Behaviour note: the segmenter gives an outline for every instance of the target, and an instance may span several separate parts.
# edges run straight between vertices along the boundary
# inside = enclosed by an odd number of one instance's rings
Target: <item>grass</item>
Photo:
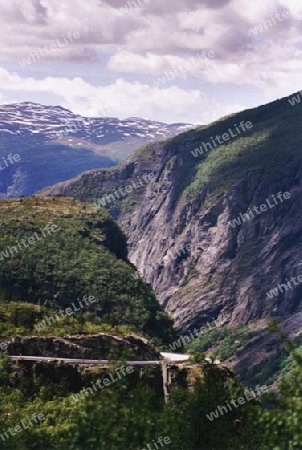
[[[236,355],[239,350],[249,341],[254,334],[255,333],[251,331],[246,327],[239,327],[235,329],[229,329],[225,326],[223,326],[210,331],[204,335],[202,335],[188,345],[188,350],[196,352],[204,352],[213,348],[217,357],[223,361],[231,357]]]
[[[35,325],[39,324],[45,319],[49,317],[54,317],[58,309],[52,309],[39,305],[22,302],[4,302],[3,299],[0,303],[0,335],[2,340],[9,339],[14,335],[26,336],[30,335],[41,336],[65,336],[70,334],[83,333],[95,334],[103,332],[105,333],[123,336],[135,331],[133,327],[127,326],[113,326],[109,324],[102,323],[96,315],[90,313],[80,314],[75,313],[73,316],[66,316],[48,325],[42,330],[35,329]]]

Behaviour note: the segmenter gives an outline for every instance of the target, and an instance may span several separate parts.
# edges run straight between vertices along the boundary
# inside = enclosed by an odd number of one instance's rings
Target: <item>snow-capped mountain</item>
[[[192,128],[192,125],[186,124],[169,124],[133,117],[123,120],[116,118],[107,117],[103,118],[89,118],[74,114],[70,111],[59,106],[46,106],[39,104],[28,102],[23,102],[25,103],[5,105],[0,106],[0,137],[11,136],[41,138],[50,140],[63,138],[67,136],[75,136],[81,139],[85,139],[92,143],[104,145],[117,141],[125,141],[131,138],[145,141],[162,140],[168,138]]]
[[[93,118],[80,116],[60,106],[47,106],[30,102],[0,105],[0,161],[4,161],[10,153],[20,155],[20,160],[14,164],[8,164],[4,171],[0,171],[0,197],[4,198],[25,195],[30,195],[48,186],[68,179],[86,170],[113,166],[136,149],[153,141],[164,140],[194,127],[188,124],[169,124],[132,117],[123,120],[109,117]]]

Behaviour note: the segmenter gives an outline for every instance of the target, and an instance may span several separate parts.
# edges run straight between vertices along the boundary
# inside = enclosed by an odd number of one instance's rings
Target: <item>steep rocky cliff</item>
[[[179,331],[190,331],[212,319],[218,319],[232,328],[253,324],[259,331],[267,329],[267,322],[260,319],[273,317],[286,324],[288,333],[294,338],[301,332],[301,307],[302,285],[297,276],[302,275],[301,254],[302,245],[301,184],[302,169],[301,148],[301,107],[291,107],[287,98],[225,118],[209,126],[190,131],[166,142],[152,144],[138,151],[116,169],[108,171],[102,170],[87,172],[72,180],[58,185],[47,191],[47,195],[68,195],[87,200],[100,199],[118,220],[128,239],[130,261],[135,264],[143,278],[152,285],[160,302],[172,316]],[[220,145],[214,136],[221,136],[226,132],[230,138]],[[152,182],[138,182],[151,173],[156,175]],[[259,345],[259,355],[266,350]],[[267,293],[276,288],[275,293]]]

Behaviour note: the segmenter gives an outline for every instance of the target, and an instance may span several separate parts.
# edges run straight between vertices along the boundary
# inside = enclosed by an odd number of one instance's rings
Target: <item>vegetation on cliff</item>
[[[172,322],[158,303],[150,287],[139,278],[132,277],[135,271],[127,258],[126,238],[111,217],[103,210],[69,199],[47,199],[35,197],[10,200],[1,202],[0,271],[0,299],[4,302],[21,301],[35,304],[45,308],[40,310],[32,310],[41,321],[43,315],[53,314],[74,304],[80,311],[72,316],[64,318],[66,325],[76,316],[74,324],[88,320],[96,325],[116,327],[125,326],[154,338],[159,343],[172,341],[173,335]],[[94,297],[97,301],[81,308],[80,303],[84,296]],[[29,319],[26,324],[33,330],[35,322]],[[56,225],[57,231],[51,232],[51,225]]]
[[[264,409],[259,402],[251,401],[221,414],[216,413],[219,409],[244,394],[244,390],[230,374],[229,370],[207,363],[203,365],[202,377],[196,382],[192,373],[194,390],[179,386],[172,392],[170,402],[165,405],[162,393],[162,379],[158,385],[158,369],[149,369],[121,379],[102,390],[88,391],[80,397],[76,396],[102,373],[86,369],[81,373],[64,363],[36,363],[11,365],[1,346],[0,371],[0,450],[93,450],[97,448],[101,450],[140,450],[161,436],[169,437],[169,450],[255,450],[299,450],[302,437],[299,425],[302,411],[301,372],[301,356],[290,346],[291,359],[287,359],[291,369],[281,387],[282,399],[266,398],[269,409]],[[38,198],[5,201],[1,205],[2,234],[0,240],[0,300],[1,335],[3,340],[18,334],[60,335],[83,332],[94,333],[101,331],[116,332],[139,331],[161,344],[171,342],[173,331],[171,321],[159,306],[150,288],[140,279],[133,278],[134,269],[128,261],[125,237],[106,212],[69,199],[44,199]],[[67,314],[39,331],[37,324],[82,299],[85,294],[93,296],[98,300],[72,315]],[[235,334],[225,341],[224,353],[233,351]],[[43,235],[41,231],[49,224],[57,225],[57,231]],[[44,418],[40,422],[29,425],[29,420],[37,414]],[[28,240],[37,235],[42,239]],[[8,249],[17,245],[18,251]],[[214,410],[217,418],[210,415]],[[227,337],[220,335],[222,342]]]

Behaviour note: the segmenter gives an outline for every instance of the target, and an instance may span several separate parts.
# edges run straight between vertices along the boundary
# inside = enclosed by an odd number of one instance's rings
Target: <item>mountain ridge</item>
[[[136,118],[121,120],[109,117],[97,118],[80,116],[61,106],[47,106],[30,102],[25,102],[16,104],[0,105],[0,157],[4,158],[12,153],[20,155],[20,161],[1,172],[0,187],[0,198],[7,198],[32,195],[45,187],[70,178],[86,170],[102,167],[111,167],[115,165],[135,149],[152,141],[161,140],[174,135],[193,126],[186,124],[166,124],[159,122]]]
[[[128,239],[129,257],[145,280],[151,284],[160,302],[173,318],[180,334],[204,325],[208,320],[224,318],[224,325],[232,329],[259,325],[259,337],[267,328],[266,318],[272,317],[283,323],[293,339],[298,337],[302,330],[301,302],[302,284],[289,289],[270,300],[266,294],[281,283],[298,275],[297,269],[302,248],[301,191],[302,165],[300,143],[302,136],[300,129],[301,109],[290,106],[287,97],[275,102],[235,114],[207,126],[184,133],[163,143],[150,144],[143,149],[137,151],[115,169],[87,172],[75,179],[47,190],[43,194],[72,196],[88,201],[108,195],[120,187],[124,188],[134,179],[152,170],[156,175],[155,180],[123,198],[107,204],[107,208],[118,221]],[[216,134],[221,134],[242,120],[252,122],[253,128],[239,137],[214,148],[197,158],[193,157],[191,152]],[[251,207],[264,204],[279,193],[290,193],[290,198],[256,217],[231,227],[229,222],[248,212]],[[259,355],[252,365],[255,370],[273,353],[265,334],[253,350]],[[235,366],[248,356],[248,340],[239,354],[235,348]],[[181,249],[188,244],[192,247],[184,253]],[[170,259],[171,251],[176,257]]]
[[[87,138],[92,142],[96,144],[103,144],[126,138],[123,132],[119,139],[114,135],[115,130],[109,127],[104,131],[110,135],[108,136],[103,135],[102,128],[107,124],[113,126],[120,125],[119,133],[125,127],[125,132],[130,133],[132,137],[150,137],[155,140],[159,138],[172,136],[183,130],[194,127],[193,125],[183,123],[167,124],[163,122],[135,117],[131,117],[124,119],[120,119],[116,117],[89,117],[74,113],[70,110],[59,105],[52,106],[48,106],[32,102],[23,102],[19,103],[15,103],[0,105],[0,133],[11,132],[9,133],[29,135],[41,132],[41,137],[46,139],[59,138],[64,136],[67,127],[70,126],[69,134],[78,134],[78,138]],[[11,130],[3,128],[4,125],[8,126]],[[22,128],[25,123],[26,127]]]

